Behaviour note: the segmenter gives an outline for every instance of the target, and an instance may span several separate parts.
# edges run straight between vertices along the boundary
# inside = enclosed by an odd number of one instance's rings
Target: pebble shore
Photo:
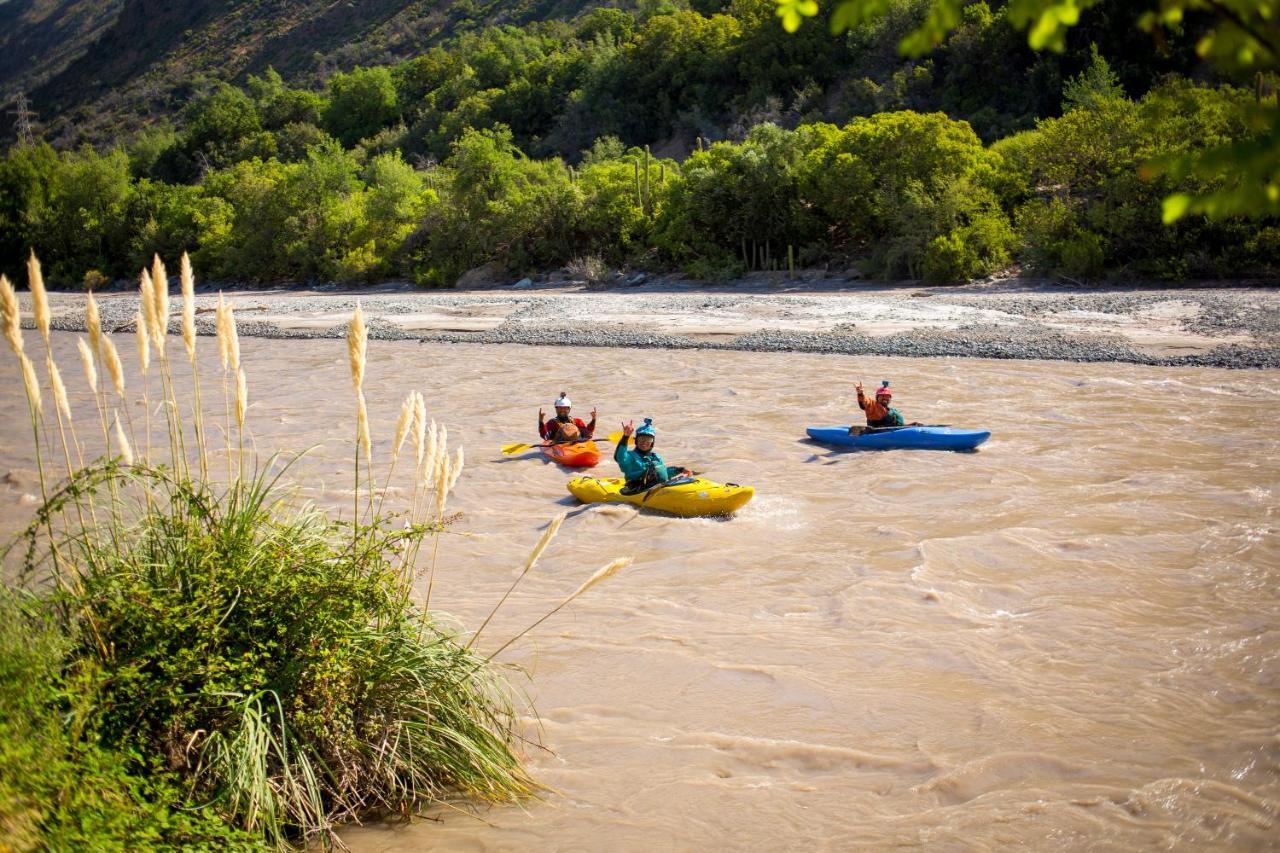
[[[274,338],[336,338],[346,334],[345,320],[359,300],[369,320],[370,338],[438,342],[826,353],[882,356],[1029,359],[1239,368],[1280,368],[1280,290],[1265,288],[1180,288],[1094,291],[1044,287],[970,286],[947,288],[860,287],[843,290],[776,292],[747,288],[741,291],[662,287],[637,287],[608,291],[554,289],[513,291],[417,292],[383,288],[363,292],[239,291],[226,293],[236,308],[240,335]],[[130,294],[104,294],[99,300],[104,329],[117,332],[131,330],[138,300]],[[1126,329],[1153,327],[1153,318],[1200,344],[1175,354],[1145,345]],[[489,318],[488,327],[463,330],[400,322],[427,311]],[[53,293],[56,329],[83,331],[83,295]],[[197,298],[199,332],[212,335],[213,297],[206,288]],[[862,320],[874,307],[878,321]],[[713,334],[719,321],[729,331]]]

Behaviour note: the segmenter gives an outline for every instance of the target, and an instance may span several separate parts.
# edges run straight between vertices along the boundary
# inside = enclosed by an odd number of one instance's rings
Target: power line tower
[[[19,93],[15,102],[15,108],[8,112],[16,116],[15,123],[16,134],[20,142],[27,146],[33,146],[35,142],[34,133],[32,127],[32,120],[38,115],[30,109],[30,103],[24,93]]]

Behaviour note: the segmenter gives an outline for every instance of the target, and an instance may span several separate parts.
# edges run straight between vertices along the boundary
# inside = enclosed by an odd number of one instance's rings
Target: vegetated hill
[[[0,95],[8,104],[17,93],[25,90],[47,137],[65,146],[110,135],[123,126],[136,127],[152,116],[172,113],[204,80],[235,80],[273,66],[291,80],[305,80],[335,69],[404,58],[455,34],[489,25],[571,17],[590,6],[619,4],[593,0],[181,0],[0,0]],[[11,118],[6,116],[2,136],[12,138]]]

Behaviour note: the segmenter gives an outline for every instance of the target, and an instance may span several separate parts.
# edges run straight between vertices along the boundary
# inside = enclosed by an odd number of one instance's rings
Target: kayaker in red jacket
[[[538,418],[538,428],[540,437],[547,442],[567,442],[592,439],[596,425],[597,413],[594,408],[591,413],[591,420],[588,424],[577,418],[572,418],[570,414],[572,403],[564,391],[554,403],[556,414],[555,418],[546,421],[544,411],[540,408]]]

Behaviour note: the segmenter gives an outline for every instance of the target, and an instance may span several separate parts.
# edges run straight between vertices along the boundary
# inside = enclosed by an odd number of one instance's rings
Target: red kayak
[[[541,448],[544,455],[549,459],[566,467],[575,468],[587,468],[595,466],[600,461],[600,452],[594,441],[589,440],[577,442],[545,445]]]

